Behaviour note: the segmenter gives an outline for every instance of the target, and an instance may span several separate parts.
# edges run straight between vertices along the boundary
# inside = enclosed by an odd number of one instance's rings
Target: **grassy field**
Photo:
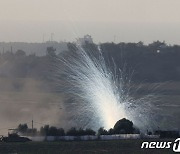
[[[115,140],[113,141],[83,141],[63,142],[40,142],[20,143],[0,143],[0,154],[8,154],[12,153],[21,154],[61,154],[65,153],[74,154],[82,154],[80,153],[91,154],[95,153],[98,154],[127,154],[153,154],[168,154],[173,153],[172,149],[163,149],[159,150],[155,149],[141,149],[141,144],[143,140]],[[166,141],[171,141],[169,140],[163,140]]]

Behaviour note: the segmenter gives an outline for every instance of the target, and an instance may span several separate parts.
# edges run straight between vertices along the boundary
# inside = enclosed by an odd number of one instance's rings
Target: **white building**
[[[76,42],[76,44],[82,46],[88,43],[92,44],[93,42],[93,40],[91,36],[90,35],[86,35],[82,38],[78,38]]]

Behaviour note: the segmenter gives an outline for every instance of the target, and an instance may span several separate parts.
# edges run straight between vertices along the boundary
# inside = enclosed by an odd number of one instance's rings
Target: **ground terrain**
[[[9,153],[26,154],[62,154],[67,153],[72,154],[79,154],[83,153],[90,154],[96,153],[97,154],[153,154],[168,154],[173,153],[172,148],[170,149],[163,149],[159,150],[155,149],[141,149],[141,144],[144,140],[124,140],[104,141],[83,141],[63,142],[40,142],[20,143],[0,143],[0,153],[3,154]],[[162,141],[174,141],[171,139],[165,139]],[[159,139],[156,141],[160,141]]]

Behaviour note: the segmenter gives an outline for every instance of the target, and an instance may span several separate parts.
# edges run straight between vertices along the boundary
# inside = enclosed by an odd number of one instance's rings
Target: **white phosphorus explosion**
[[[94,128],[103,127],[107,129],[112,128],[117,121],[124,118],[134,121],[132,122],[140,128],[145,130],[149,128],[149,123],[152,127],[155,108],[152,103],[155,99],[155,96],[151,94],[142,97],[136,96],[136,98],[131,95],[133,94],[135,95],[138,89],[137,86],[133,86],[130,79],[129,75],[125,73],[125,71],[120,70],[116,71],[116,67],[113,71],[106,64],[101,52],[99,54],[97,57],[92,54],[87,53],[83,48],[77,46],[76,50],[72,51],[67,54],[60,54],[57,59],[60,64],[56,63],[58,69],[57,70],[56,74],[59,78],[63,77],[63,81],[67,87],[64,89],[64,93],[68,94],[74,97],[73,109],[71,110],[76,110],[76,118],[83,123]],[[60,69],[58,65],[62,65]],[[58,85],[62,86],[61,84]]]

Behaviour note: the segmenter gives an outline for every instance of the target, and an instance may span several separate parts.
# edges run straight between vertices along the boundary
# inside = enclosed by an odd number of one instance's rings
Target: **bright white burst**
[[[148,95],[141,97],[135,98],[129,95],[131,94],[135,94],[139,87],[135,86],[131,84],[130,76],[124,71],[120,70],[117,73],[115,68],[113,72],[109,67],[108,67],[101,53],[96,57],[91,54],[87,53],[82,47],[77,47],[77,50],[72,51],[67,53],[62,53],[57,57],[56,70],[56,75],[59,80],[56,82],[61,82],[60,87],[62,87],[62,79],[65,86],[63,92],[74,98],[74,102],[71,109],[76,111],[75,114],[76,118],[83,123],[94,128],[104,127],[107,129],[112,128],[117,121],[123,118],[126,118],[133,121],[137,126],[143,129],[147,129],[151,120],[154,115],[154,107],[151,102],[154,101],[154,95]],[[151,122],[151,127],[153,124]]]

